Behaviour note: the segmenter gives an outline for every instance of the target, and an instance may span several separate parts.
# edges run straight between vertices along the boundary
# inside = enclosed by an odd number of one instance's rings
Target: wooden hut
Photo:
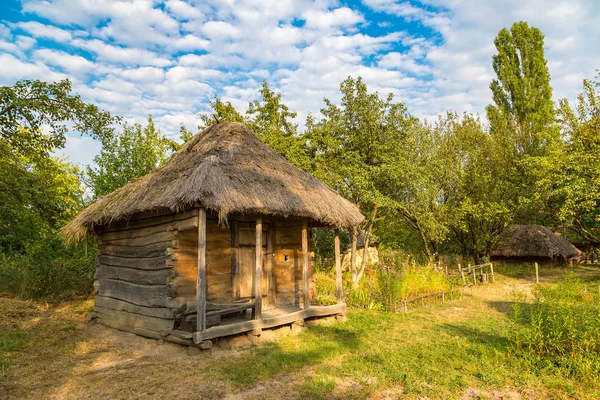
[[[63,235],[70,241],[82,240],[89,234],[98,234],[95,307],[98,323],[153,338],[159,338],[185,344],[197,344],[210,339],[289,324],[308,318],[344,314],[346,308],[342,298],[339,236],[336,237],[338,305],[316,306],[312,275],[311,228],[326,226],[341,228],[359,225],[364,219],[357,207],[309,174],[293,166],[283,157],[265,145],[245,125],[238,123],[220,123],[206,129],[194,137],[172,156],[165,165],[109,194],[88,207],[63,229]]]
[[[494,260],[512,262],[536,262],[546,264],[561,265],[572,264],[572,259],[580,253],[571,243],[557,235],[549,229],[543,226],[537,225],[518,225],[514,224],[506,228],[492,247],[491,252],[491,258]]]

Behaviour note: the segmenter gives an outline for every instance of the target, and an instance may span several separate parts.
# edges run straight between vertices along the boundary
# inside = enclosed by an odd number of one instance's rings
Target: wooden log
[[[151,307],[166,307],[167,291],[167,285],[140,285],[118,280],[106,279],[97,279],[98,287],[98,294],[102,296],[123,300],[134,304]]]
[[[157,257],[148,257],[133,258],[102,255],[97,256],[97,265],[108,265],[116,267],[121,267],[132,268],[149,271],[150,270],[154,270],[170,268],[169,260],[173,257],[168,255]]]
[[[149,235],[138,237],[129,237],[110,239],[105,239],[101,234],[98,238],[98,246],[107,245],[132,246],[145,246],[157,243],[167,242],[176,238],[178,231],[168,231],[166,230],[158,232]]]
[[[152,330],[156,332],[163,332],[166,334],[174,328],[174,320],[152,317],[144,315],[122,311],[113,310],[96,306],[94,308],[97,314],[98,319],[105,321],[109,321],[119,326]]]
[[[176,277],[176,271],[170,268],[166,268],[158,270],[143,270],[132,268],[120,267],[98,264],[94,276],[95,279],[102,279],[102,278],[119,280],[144,285],[158,285],[162,284],[166,285],[170,279]]]
[[[233,299],[240,299],[240,281],[239,258],[239,250],[238,246],[239,242],[239,223],[237,220],[233,220],[231,226],[231,267],[232,283]]]
[[[266,255],[265,260],[265,272],[267,275],[268,299],[269,305],[274,306],[276,305],[276,285],[274,263],[274,255],[275,227],[272,223],[267,231]]]
[[[339,304],[343,303],[343,297],[342,276],[341,255],[340,240],[339,231],[337,228],[335,231],[335,240],[334,244],[335,250],[336,279],[336,291],[337,303]]]
[[[189,211],[181,213],[173,213],[169,215],[164,215],[138,219],[133,218],[127,221],[113,223],[108,225],[104,228],[104,232],[109,232],[129,230],[174,223],[191,218],[195,218],[198,214],[197,208]]]
[[[206,328],[206,296],[207,292],[206,277],[206,211],[201,207],[198,212],[198,227],[197,274],[197,284],[196,288],[197,298],[197,318],[196,331],[203,332]]]
[[[494,282],[495,282],[494,267],[492,262],[490,262],[491,281]]]
[[[136,314],[139,314],[153,317],[167,319],[173,319],[175,315],[176,310],[162,307],[150,307],[140,306],[120,300],[97,295],[95,298],[95,307],[99,307],[119,311],[124,311]]]
[[[539,283],[539,269],[538,264],[539,263],[535,262],[535,271],[536,279],[536,283]]]
[[[102,245],[98,247],[98,254],[103,255],[113,256],[127,258],[143,258],[164,256],[170,253],[166,250],[169,248],[178,245],[172,241],[168,241],[166,242],[155,243],[145,246],[130,246],[108,245]]]
[[[262,246],[262,218],[256,218],[256,237],[255,260],[254,285],[254,294],[255,300],[254,319],[261,319],[262,309],[262,255],[263,251]]]
[[[308,237],[308,225],[307,220],[303,220],[302,225],[302,281],[303,303],[303,308],[307,309],[306,308],[310,307],[309,277],[309,260]]]
[[[114,320],[106,319],[97,319],[97,322],[103,325],[126,332],[153,339],[163,340],[183,345],[194,345],[192,338],[186,338],[181,334],[190,334],[186,332],[172,331],[158,332],[151,330],[140,328],[134,328],[120,324]]]

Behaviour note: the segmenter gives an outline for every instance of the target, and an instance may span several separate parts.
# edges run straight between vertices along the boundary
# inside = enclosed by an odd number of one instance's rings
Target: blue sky
[[[348,76],[362,76],[371,89],[384,95],[391,91],[418,117],[431,119],[448,110],[483,114],[484,107],[491,101],[489,83],[493,76],[490,59],[494,53],[493,39],[500,29],[522,19],[541,29],[546,36],[546,53],[556,99],[564,97],[574,99],[584,78],[592,78],[600,64],[600,2],[594,0],[548,1],[424,0],[420,1],[368,0],[356,1],[228,0],[171,0],[163,2],[147,0],[3,0],[0,5],[0,85],[11,85],[19,79],[72,80],[75,91],[85,99],[133,122],[142,122],[150,113],[165,134],[176,138],[181,122],[190,127],[198,126],[198,113],[206,112],[208,103],[215,95],[230,101],[242,111],[254,99],[263,79],[282,94],[286,103],[299,114],[297,122],[302,126],[308,112],[317,115],[325,97],[337,101],[339,83]],[[99,149],[97,141],[74,134],[69,137],[64,154],[74,162],[89,163]]]

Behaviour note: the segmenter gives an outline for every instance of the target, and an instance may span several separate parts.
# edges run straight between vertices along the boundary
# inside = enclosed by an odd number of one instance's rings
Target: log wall
[[[137,329],[163,333],[173,330],[175,310],[179,305],[177,286],[180,279],[172,263],[177,260],[177,254],[186,244],[179,234],[194,228],[197,224],[197,209],[188,212],[177,214],[145,215],[129,221],[110,225],[98,233],[98,254],[96,262],[95,285],[97,292],[95,307],[99,322],[111,326],[128,330]]]

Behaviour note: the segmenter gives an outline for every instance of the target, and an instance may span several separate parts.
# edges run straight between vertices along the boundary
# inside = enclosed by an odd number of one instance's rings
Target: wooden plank
[[[172,257],[167,255],[158,257],[146,257],[136,258],[99,255],[97,258],[96,265],[108,265],[116,267],[120,267],[133,268],[147,271],[152,270],[156,270],[170,268],[169,261]]]
[[[159,318],[123,311],[113,310],[97,306],[94,306],[98,319],[105,321],[110,321],[118,325],[134,328],[146,329],[158,332],[168,332],[174,329],[174,320]]]
[[[310,306],[309,276],[309,265],[308,232],[308,224],[306,220],[303,220],[302,225],[302,281],[303,303],[303,308],[308,309]]]
[[[120,267],[98,264],[94,276],[95,279],[107,278],[108,279],[113,279],[146,285],[154,285],[167,284],[171,278],[176,277],[176,271],[170,268],[168,268],[157,270],[143,270],[132,268]]]
[[[258,217],[256,221],[256,234],[255,263],[254,286],[255,307],[254,314],[255,319],[260,319],[262,311],[262,242],[262,218]]]
[[[238,247],[239,241],[238,239],[239,223],[237,220],[233,220],[231,226],[231,267],[232,283],[233,299],[240,299],[240,282],[239,259],[239,251]]]
[[[176,310],[163,307],[146,307],[111,298],[97,295],[95,298],[95,307],[98,307],[120,311],[124,311],[137,314],[166,319],[173,319],[175,314]]]
[[[132,246],[110,245],[100,245],[98,248],[98,254],[103,255],[113,256],[127,258],[138,258],[143,257],[143,258],[164,256],[171,253],[166,249],[179,245],[170,240],[169,241],[156,243],[144,246]]]
[[[98,294],[102,296],[115,298],[139,305],[153,307],[166,307],[167,291],[167,285],[140,285],[123,281],[108,279],[98,279]]]
[[[196,331],[203,332],[206,328],[206,297],[207,293],[206,276],[206,211],[202,208],[200,208],[198,214],[198,250],[197,260],[198,264],[197,269],[197,284],[196,288],[197,298],[197,320]]]
[[[236,334],[251,331],[255,329],[265,329],[288,324],[308,318],[328,316],[346,313],[346,304],[337,304],[328,306],[312,306],[309,308],[269,318],[251,320],[235,324],[224,325],[212,327],[207,329],[203,332],[194,332],[193,337],[194,343],[199,343],[204,340],[212,339]]]
[[[335,240],[334,244],[335,250],[336,279],[336,285],[337,303],[339,304],[343,303],[343,297],[342,276],[341,255],[340,240],[339,231],[337,228],[335,231]]]

